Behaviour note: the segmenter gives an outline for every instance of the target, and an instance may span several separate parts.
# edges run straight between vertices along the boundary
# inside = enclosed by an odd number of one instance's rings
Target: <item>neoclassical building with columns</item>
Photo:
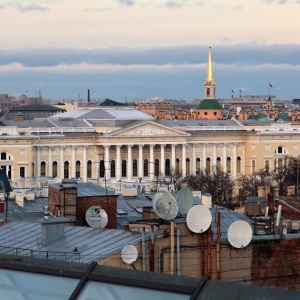
[[[263,121],[244,122],[233,119],[229,120],[156,120],[152,117],[134,109],[123,108],[115,109],[82,108],[67,112],[43,119],[27,120],[7,120],[5,126],[0,126],[0,166],[5,169],[9,178],[15,187],[23,184],[23,180],[43,177],[47,177],[59,181],[64,178],[79,178],[85,182],[89,180],[103,178],[113,181],[135,181],[139,179],[150,180],[169,177],[175,173],[180,174],[184,177],[191,174],[195,176],[202,168],[210,172],[216,169],[223,170],[235,178],[242,174],[249,174],[260,169],[273,169],[282,162],[286,155],[299,156],[300,130],[299,126],[267,119]]]

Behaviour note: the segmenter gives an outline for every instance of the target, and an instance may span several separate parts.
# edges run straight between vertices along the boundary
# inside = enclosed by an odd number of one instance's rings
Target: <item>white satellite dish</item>
[[[229,243],[235,248],[243,248],[247,246],[251,241],[252,237],[252,229],[250,225],[246,221],[238,220],[231,224],[228,230],[227,235]]]
[[[136,247],[132,245],[126,245],[122,250],[121,255],[123,262],[127,263],[125,264],[130,264],[134,263],[137,259],[138,255],[138,252]]]
[[[159,217],[166,220],[173,220],[178,214],[178,205],[175,198],[167,192],[163,191],[162,191],[155,193],[152,199],[153,207],[154,210]]]
[[[184,187],[184,188],[180,190],[176,199],[178,206],[178,210],[181,215],[186,215],[191,208],[192,208],[194,199],[193,194],[190,188],[186,187]]]
[[[138,186],[139,181],[137,179],[133,184],[133,186],[137,188]]]
[[[98,206],[92,206],[86,211],[86,215],[85,215],[88,225],[93,228],[105,228],[108,222],[108,218],[107,214],[105,210]]]
[[[210,227],[212,220],[212,216],[210,211],[209,208],[203,205],[196,205],[191,208],[188,212],[186,220],[187,221],[187,225],[190,230],[195,233],[200,233],[204,232]]]

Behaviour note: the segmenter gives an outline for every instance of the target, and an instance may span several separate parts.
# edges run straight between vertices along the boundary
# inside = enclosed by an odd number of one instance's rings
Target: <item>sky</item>
[[[36,96],[40,90],[45,99],[86,99],[88,88],[92,98],[108,98],[118,101],[130,101],[136,98],[163,97],[169,99],[183,99],[189,101],[203,98],[208,55],[208,46],[212,45],[213,73],[217,84],[216,93],[217,98],[230,98],[232,89],[236,98],[241,90],[243,95],[268,95],[270,81],[272,86],[270,93],[280,99],[289,99],[300,98],[300,27],[299,22],[300,0],[125,0],[0,0],[0,92],[18,96],[27,91],[29,96]]]

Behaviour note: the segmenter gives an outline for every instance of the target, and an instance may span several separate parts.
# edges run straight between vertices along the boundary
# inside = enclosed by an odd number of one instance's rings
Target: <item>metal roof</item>
[[[136,245],[140,243],[142,239],[141,233],[134,233],[129,231],[109,229],[98,229],[87,227],[65,226],[64,229],[64,236],[44,246],[39,242],[41,235],[41,224],[37,222],[20,222],[16,221],[0,226],[0,234],[1,238],[0,247],[0,253],[7,253],[8,250],[14,248],[14,249],[18,248],[21,255],[27,251],[32,251],[38,255],[42,255],[42,252],[51,252],[53,255],[61,253],[65,253],[65,260],[73,261],[75,253],[80,253],[80,262],[85,263],[106,258],[114,254],[121,252],[124,246],[129,244]],[[150,233],[145,235],[146,240],[150,239]],[[156,234],[160,234],[162,232],[156,232]]]

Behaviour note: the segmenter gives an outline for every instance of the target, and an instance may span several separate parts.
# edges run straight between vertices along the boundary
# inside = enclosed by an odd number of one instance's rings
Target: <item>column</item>
[[[72,153],[71,154],[71,178],[76,178],[76,157],[75,159],[76,146],[72,145],[71,148]]]
[[[160,171],[162,176],[166,175],[165,174],[165,144],[161,144],[161,158]]]
[[[171,156],[171,173],[175,173],[176,167],[176,145],[174,144],[172,144],[171,149],[172,149]]]
[[[213,150],[212,165],[212,171],[216,171],[216,167],[217,163],[216,158],[216,144],[213,144]]]
[[[116,145],[117,154],[116,157],[116,178],[117,180],[121,180],[122,170],[121,171],[122,166],[121,157],[121,145]]]
[[[130,181],[132,180],[132,173],[133,175],[132,168],[133,163],[132,156],[132,149],[133,145],[129,145],[127,146],[128,150],[128,163],[127,165],[128,167],[127,180]]]
[[[182,176],[185,177],[186,177],[186,144],[183,144],[182,147]]]
[[[235,142],[233,145],[233,170],[232,175],[233,173],[233,178],[236,178],[237,172],[237,146]]]
[[[224,143],[223,146],[223,170],[226,174],[227,172],[227,156],[226,147],[226,143]]]
[[[104,157],[105,173],[105,178],[106,180],[110,180],[111,176],[110,163],[110,150],[109,152],[110,146],[108,145],[104,145],[105,150]]]
[[[37,177],[41,176],[41,164],[40,151],[40,147],[36,147],[37,163],[36,168],[37,172],[36,177]]]
[[[138,168],[138,176],[139,178],[143,178],[143,146],[145,145],[139,145],[139,153]]]
[[[87,149],[85,145],[81,147],[83,148],[82,152],[83,150],[83,162],[82,173],[82,177],[84,182],[87,182]]]
[[[196,145],[197,144],[193,143],[192,148],[192,175],[196,175]]]
[[[49,153],[48,164],[48,177],[52,178],[53,176],[53,172],[52,157],[52,146],[49,146],[48,149]]]
[[[60,149],[60,178],[63,179],[64,177],[64,150],[65,146],[61,146]]]
[[[202,145],[203,147],[203,154],[202,165],[202,169],[205,170],[206,170],[206,157],[207,159],[206,154],[206,144],[203,143]]]
[[[156,145],[150,144],[150,159],[149,163],[150,167],[150,180],[153,180],[154,178],[154,163],[155,165],[154,156],[154,146]]]

